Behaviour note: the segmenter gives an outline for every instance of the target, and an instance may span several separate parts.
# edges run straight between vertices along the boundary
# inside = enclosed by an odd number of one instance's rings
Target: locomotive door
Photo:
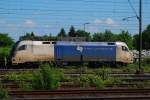
[[[58,48],[57,48],[55,52],[57,53],[55,53],[56,55],[55,56],[57,61],[59,61],[63,59],[63,53],[62,55],[63,49],[64,48],[60,47]]]

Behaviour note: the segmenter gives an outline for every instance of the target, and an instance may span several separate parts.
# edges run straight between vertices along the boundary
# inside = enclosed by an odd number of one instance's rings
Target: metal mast
[[[142,68],[141,65],[141,57],[142,43],[142,0],[139,0],[139,19],[138,17],[139,21],[139,70],[140,72]]]

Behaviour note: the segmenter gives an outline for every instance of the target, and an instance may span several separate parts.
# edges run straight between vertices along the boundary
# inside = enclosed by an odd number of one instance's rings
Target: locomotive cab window
[[[127,51],[128,52],[129,51],[127,47],[123,46],[122,47],[122,51]]]
[[[109,43],[106,44],[110,45],[115,45],[115,43],[109,42]]]
[[[28,47],[25,45],[23,45],[18,48],[19,51],[24,50]]]
[[[52,42],[52,44],[56,44],[56,42]]]
[[[43,44],[52,44],[49,42],[43,42]]]

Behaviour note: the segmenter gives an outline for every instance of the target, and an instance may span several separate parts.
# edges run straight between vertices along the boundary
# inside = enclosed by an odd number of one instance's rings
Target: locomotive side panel
[[[44,62],[50,61],[49,62],[54,60],[54,45],[50,44],[52,45],[34,45],[33,48],[32,55],[33,53],[34,61],[36,62],[40,61],[39,62],[45,61]]]
[[[80,51],[78,51],[75,45],[73,46],[74,45],[70,46],[60,45],[56,45],[55,48],[55,59],[58,60],[63,61],[67,61],[71,62],[74,61],[72,62],[76,61],[80,61],[80,54],[81,56]]]
[[[116,46],[101,46],[97,45],[99,46],[84,46],[83,49],[83,61],[99,61],[110,62],[114,62],[116,59]]]
[[[114,62],[116,59],[116,47],[115,45],[111,46],[101,45],[101,44],[89,42],[89,45],[88,42],[84,43],[83,42],[81,43],[78,42],[78,43],[73,42],[71,43],[66,42],[61,44],[60,41],[58,45],[57,43],[55,46],[55,59],[61,61],[70,61],[68,62],[75,61],[79,62],[82,61],[87,61],[85,62],[91,61],[89,62],[93,61],[96,62],[101,61],[110,62]]]
[[[37,62],[49,62],[54,60],[54,45],[52,44],[42,44],[42,42],[40,41],[22,41],[18,46],[15,51],[15,55],[12,58],[12,64],[26,63],[31,62],[31,63],[34,62],[32,63]]]

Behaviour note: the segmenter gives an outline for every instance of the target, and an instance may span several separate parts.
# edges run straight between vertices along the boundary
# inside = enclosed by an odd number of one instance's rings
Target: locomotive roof
[[[58,41],[57,40],[56,45],[84,45],[89,46],[87,45],[92,46],[90,45],[95,46],[101,46],[99,45],[104,46],[116,46],[120,45],[123,46],[127,46],[126,43],[122,42],[80,42],[66,41]],[[26,40],[24,41],[20,41],[19,45],[32,45],[30,44],[35,45],[41,45],[45,42],[49,42],[49,44],[53,44],[51,43],[55,41],[33,41],[27,40],[29,41]]]
[[[116,46],[121,45],[125,46],[127,45],[123,42],[79,42],[65,41],[57,41],[57,43],[55,44],[60,45],[85,45],[89,46],[87,45],[98,46],[100,45],[105,46]]]
[[[20,41],[19,45],[38,45],[49,44],[53,44],[51,43],[55,41],[35,41],[27,40],[23,40],[25,41]]]

